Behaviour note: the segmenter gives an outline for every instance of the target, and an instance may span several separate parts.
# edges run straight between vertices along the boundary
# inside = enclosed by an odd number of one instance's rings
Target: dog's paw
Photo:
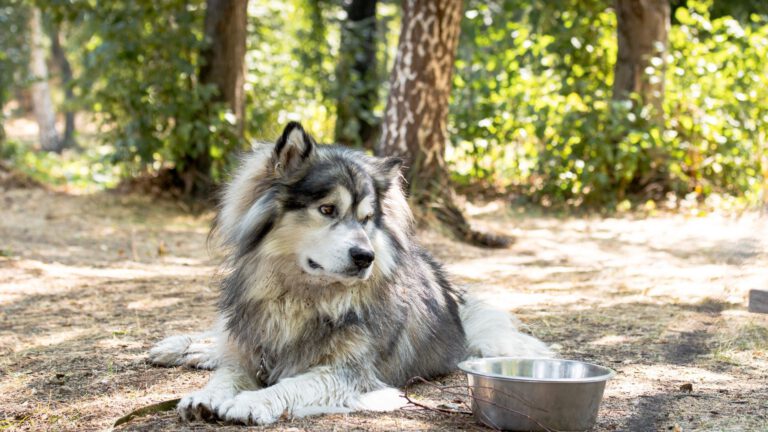
[[[182,359],[187,349],[192,344],[192,339],[186,335],[176,335],[165,338],[153,346],[150,350],[148,356],[148,361],[154,365],[170,367],[182,364]]]
[[[234,395],[234,391],[225,390],[221,389],[217,390],[204,389],[183,397],[177,407],[177,411],[180,417],[185,421],[200,420],[207,421],[213,419],[218,409],[228,401],[233,399]]]
[[[201,369],[214,369],[218,364],[213,341],[202,339],[194,339],[187,335],[178,335],[165,338],[150,349],[148,357],[148,361],[152,364],[159,366],[170,367],[183,365],[189,367]]]
[[[217,414],[220,419],[230,422],[248,425],[266,425],[276,422],[284,410],[277,401],[270,398],[268,392],[263,391],[249,391],[238,394],[237,396],[223,403],[217,410]]]
[[[350,406],[356,410],[376,411],[379,412],[393,411],[404,407],[408,405],[408,401],[400,390],[393,388],[386,388],[366,393],[361,395],[350,403]]]

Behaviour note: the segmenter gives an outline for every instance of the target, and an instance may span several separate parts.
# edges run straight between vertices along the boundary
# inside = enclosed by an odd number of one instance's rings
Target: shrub
[[[457,64],[451,118],[453,145],[449,155],[459,182],[480,181],[523,191],[539,202],[575,205],[614,206],[627,197],[660,198],[671,192],[677,195],[723,193],[754,198],[760,186],[765,154],[768,64],[768,23],[764,16],[752,15],[746,24],[727,16],[713,20],[708,15],[710,2],[688,2],[690,7],[676,10],[677,24],[670,31],[665,103],[665,124],[658,125],[650,119],[650,110],[632,103],[610,101],[616,50],[616,19],[608,1],[559,0],[556,6],[546,4],[550,14],[542,13],[544,5],[532,4],[526,7],[512,1],[471,4],[466,16]],[[660,58],[651,63],[661,65]]]

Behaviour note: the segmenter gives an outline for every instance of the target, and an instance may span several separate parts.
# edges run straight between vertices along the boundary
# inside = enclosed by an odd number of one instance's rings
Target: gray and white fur
[[[450,283],[441,265],[415,243],[412,216],[402,189],[399,158],[375,158],[359,152],[336,146],[317,145],[298,123],[290,123],[275,145],[256,145],[245,157],[233,180],[226,187],[213,232],[227,252],[217,326],[207,333],[166,338],[150,350],[150,361],[164,366],[181,365],[216,369],[206,387],[183,398],[177,409],[184,420],[214,418],[246,424],[270,424],[283,417],[358,410],[389,410],[404,405],[397,389],[414,376],[432,377],[452,372],[458,362],[470,356],[548,356],[552,353],[541,341],[519,332],[513,317],[466,296]]]

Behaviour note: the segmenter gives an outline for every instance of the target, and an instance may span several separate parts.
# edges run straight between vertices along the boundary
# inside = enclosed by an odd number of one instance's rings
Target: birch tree
[[[375,148],[376,154],[384,156],[400,156],[406,161],[407,170],[406,175],[412,197],[416,204],[433,209],[436,217],[454,231],[460,239],[476,244],[493,247],[502,247],[509,244],[509,238],[481,232],[472,229],[460,208],[455,203],[455,195],[451,185],[444,158],[448,137],[447,120],[454,62],[459,38],[463,7],[463,0],[402,0],[402,25],[395,62],[390,77],[390,92],[386,106],[382,137]]]
[[[46,62],[46,48],[44,44],[44,35],[42,27],[41,11],[34,7],[31,12],[29,21],[30,43],[30,71],[32,82],[31,89],[33,104],[33,109],[39,129],[39,138],[41,150],[59,152],[63,149],[63,142],[56,131],[55,112],[48,82],[48,70]]]

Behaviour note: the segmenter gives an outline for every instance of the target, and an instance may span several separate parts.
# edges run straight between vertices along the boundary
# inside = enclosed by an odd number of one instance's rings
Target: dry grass
[[[671,215],[642,219],[552,218],[497,210],[487,214],[477,211],[479,225],[512,234],[518,239],[511,249],[491,251],[460,245],[430,230],[420,234],[421,240],[445,262],[458,283],[501,306],[516,312],[536,335],[557,346],[564,357],[594,361],[617,369],[617,378],[609,384],[596,430],[665,430],[679,426],[684,430],[768,430],[768,315],[749,314],[745,309],[747,290],[768,287],[767,224],[752,213],[737,219],[714,215],[702,218]],[[216,259],[210,257],[204,243],[211,214],[189,217],[172,204],[108,194],[76,196],[35,189],[0,190],[0,426],[0,430],[108,430],[116,419],[139,407],[177,397],[204,385],[208,372],[148,367],[143,360],[151,344],[168,334],[202,329],[212,322],[216,293],[212,280]],[[334,415],[280,423],[264,430],[483,430],[471,417],[450,416],[412,408],[385,414]],[[234,425],[181,424],[173,413],[161,413],[129,422],[120,430],[241,430]],[[453,397],[421,385],[414,391],[427,404],[452,403]],[[447,385],[461,385],[464,379],[457,372],[439,381]],[[692,393],[679,390],[682,384],[692,384]]]

